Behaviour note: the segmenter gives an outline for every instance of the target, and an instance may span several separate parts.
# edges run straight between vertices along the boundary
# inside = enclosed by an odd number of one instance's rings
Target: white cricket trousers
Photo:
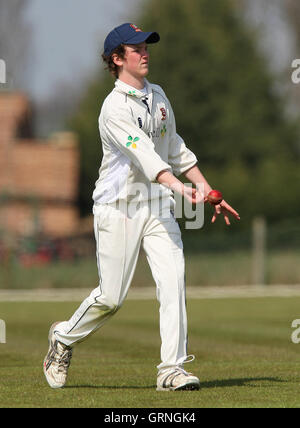
[[[57,339],[66,345],[71,346],[81,342],[103,325],[121,306],[128,292],[134,273],[141,245],[143,246],[156,286],[156,293],[160,308],[161,363],[157,366],[158,370],[183,364],[187,357],[187,323],[185,293],[185,270],[183,248],[180,229],[170,210],[170,205],[174,207],[174,199],[165,198],[140,203],[139,206],[119,201],[118,206],[114,204],[107,204],[94,207],[94,228],[96,243],[96,251],[99,276],[99,284],[81,304],[69,321],[59,323],[55,329],[55,335]]]

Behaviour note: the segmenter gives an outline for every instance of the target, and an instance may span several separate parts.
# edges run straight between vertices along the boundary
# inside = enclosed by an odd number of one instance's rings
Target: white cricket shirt
[[[103,151],[103,156],[98,178],[93,195],[93,199],[96,204],[112,203],[118,200],[133,201],[143,201],[171,195],[171,191],[164,186],[156,182],[157,175],[164,170],[168,170],[177,176],[189,169],[197,163],[197,158],[186,146],[183,140],[176,132],[175,118],[170,103],[161,87],[150,83],[145,79],[145,91],[141,91],[126,84],[120,80],[116,80],[115,87],[104,101],[99,118],[99,128]]]

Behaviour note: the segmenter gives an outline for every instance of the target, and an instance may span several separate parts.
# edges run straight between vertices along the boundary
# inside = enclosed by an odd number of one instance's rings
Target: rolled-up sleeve
[[[108,140],[120,150],[124,155],[128,157],[139,170],[141,170],[146,177],[150,182],[154,182],[160,171],[167,170],[171,170],[170,165],[163,161],[159,154],[155,151],[153,142],[151,140],[140,128],[138,128],[132,119],[130,112],[122,111],[121,115],[110,114],[105,123],[104,131]]]

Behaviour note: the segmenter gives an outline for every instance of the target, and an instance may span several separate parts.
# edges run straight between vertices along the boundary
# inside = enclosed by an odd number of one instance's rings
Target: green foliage
[[[150,45],[150,69],[149,80],[162,86],[171,102],[175,113],[178,133],[184,138],[188,147],[197,155],[200,168],[212,186],[221,189],[227,201],[240,212],[243,221],[236,228],[248,227],[253,215],[264,214],[271,223],[289,216],[297,218],[300,214],[300,200],[295,198],[298,191],[299,175],[298,128],[284,116],[284,102],[275,91],[275,84],[267,70],[267,63],[258,53],[253,35],[246,28],[234,9],[233,3],[226,0],[184,0],[152,0],[145,3],[142,16],[135,21],[146,30],[157,30],[162,38],[158,44]],[[91,194],[100,164],[101,153],[96,120],[105,95],[112,89],[113,79],[107,75],[90,86],[89,90],[74,121],[74,129],[80,134],[82,155],[81,196],[80,203],[83,213],[91,202]]]
[[[157,81],[163,87],[172,103],[177,123],[177,129],[191,149],[197,155],[200,168],[212,186],[222,190],[226,198],[242,215],[242,224],[248,227],[250,219],[257,214],[264,214],[271,222],[287,216],[300,216],[300,202],[294,198],[299,181],[299,154],[296,149],[298,136],[296,126],[288,122],[284,115],[284,104],[274,89],[274,83],[267,71],[267,65],[258,53],[252,36],[235,13],[230,2],[223,0],[212,2],[208,0],[189,0],[184,2],[169,0],[162,2],[152,0],[145,11],[141,24],[146,29],[157,29],[161,36],[161,42],[151,48],[151,81]]]

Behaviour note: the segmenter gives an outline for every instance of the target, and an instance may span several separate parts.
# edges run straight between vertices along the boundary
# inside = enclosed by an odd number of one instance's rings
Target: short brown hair
[[[118,76],[119,71],[119,67],[115,64],[112,58],[112,55],[116,54],[121,58],[123,59],[125,56],[125,46],[126,45],[122,44],[117,47],[117,48],[113,50],[109,56],[106,56],[103,52],[102,57],[103,60],[107,65],[106,69],[115,77],[117,78]]]

